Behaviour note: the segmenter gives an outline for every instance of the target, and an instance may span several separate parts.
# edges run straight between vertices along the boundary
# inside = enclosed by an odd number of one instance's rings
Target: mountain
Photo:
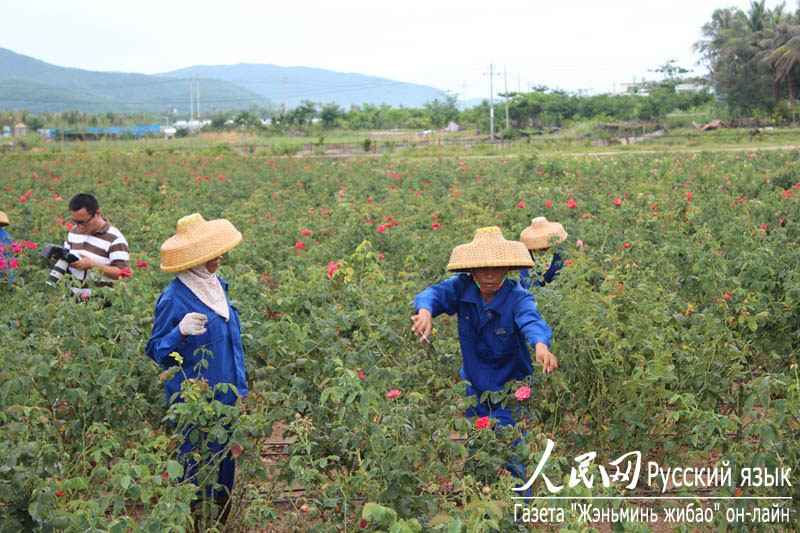
[[[181,77],[167,77],[130,73],[100,72],[56,66],[0,47],[0,109],[18,110],[25,109],[32,113],[47,111],[57,112],[75,109],[85,112],[100,113],[111,110],[118,113],[147,112],[162,112],[173,108],[186,113],[189,109],[189,82]],[[252,105],[269,106],[270,102],[261,95],[227,81],[214,79],[199,79],[201,112],[213,107],[222,110],[237,108],[246,108]]]
[[[403,82],[355,73],[344,73],[310,67],[283,67],[270,64],[250,64],[242,63],[234,65],[194,66],[169,72],[161,75],[182,78],[199,77],[225,80],[257,93],[273,102],[293,108],[305,100],[323,104],[333,102],[346,109],[366,103],[377,105],[385,103],[394,107],[400,106],[418,108],[435,99],[444,100],[445,92],[429,86]]]

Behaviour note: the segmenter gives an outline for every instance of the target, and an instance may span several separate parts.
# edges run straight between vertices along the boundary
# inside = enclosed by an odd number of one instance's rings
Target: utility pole
[[[199,80],[196,80],[196,106],[198,122],[200,119],[200,97]]]
[[[507,77],[506,68],[504,65],[504,77],[505,99],[505,110],[506,126],[506,130],[510,129],[509,113],[508,98]]]
[[[194,110],[193,97],[194,90],[193,85],[193,79],[190,78],[190,123],[192,122],[194,117],[193,114]]]
[[[282,78],[283,84],[284,93],[283,104],[283,113],[286,113],[287,109],[287,100],[288,84],[288,80],[287,76]]]
[[[495,75],[493,71],[493,66],[490,62],[490,71],[488,75],[490,78],[490,140],[494,140],[495,137],[494,132],[494,111],[493,88],[493,76]],[[484,75],[487,75],[485,72]]]

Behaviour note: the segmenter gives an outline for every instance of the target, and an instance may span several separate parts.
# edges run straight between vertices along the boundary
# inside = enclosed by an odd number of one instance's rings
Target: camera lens
[[[68,262],[63,259],[59,259],[49,273],[46,283],[51,286],[58,282],[63,276],[65,274],[68,267]]]

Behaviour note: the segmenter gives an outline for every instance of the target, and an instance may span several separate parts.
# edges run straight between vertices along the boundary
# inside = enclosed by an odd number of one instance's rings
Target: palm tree
[[[772,99],[777,100],[779,96],[779,84],[785,80],[790,86],[797,77],[794,72],[800,65],[800,57],[796,53],[800,48],[800,42],[789,44],[794,36],[800,35],[793,27],[797,22],[797,17],[784,12],[784,6],[780,5],[773,10],[765,8],[765,0],[752,2],[747,13],[736,8],[718,9],[713,13],[711,21],[703,26],[702,31],[705,38],[694,45],[694,49],[700,52],[711,73],[718,96],[726,100],[729,108],[747,110],[755,106],[770,106],[764,92],[771,86]]]
[[[763,57],[762,61],[771,65],[774,70],[774,79],[777,84],[785,80],[786,82],[790,100],[794,99],[793,95],[794,81],[796,78],[796,73],[800,67],[800,25],[794,24],[790,26],[787,26],[784,30],[789,38],[781,45],[772,50]]]

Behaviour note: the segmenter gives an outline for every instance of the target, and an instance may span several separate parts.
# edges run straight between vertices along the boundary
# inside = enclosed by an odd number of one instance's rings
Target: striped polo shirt
[[[77,255],[84,255],[101,264],[122,268],[127,268],[129,264],[129,249],[127,241],[119,230],[110,224],[107,220],[103,219],[104,223],[98,231],[90,235],[78,233],[74,230],[70,230],[64,245]],[[70,267],[69,272],[76,279],[82,282],[82,289],[72,288],[74,294],[82,293],[91,294],[91,290],[88,287],[90,279],[96,287],[108,286],[113,288],[113,281],[105,277],[101,273],[91,269],[87,271],[75,269]]]

